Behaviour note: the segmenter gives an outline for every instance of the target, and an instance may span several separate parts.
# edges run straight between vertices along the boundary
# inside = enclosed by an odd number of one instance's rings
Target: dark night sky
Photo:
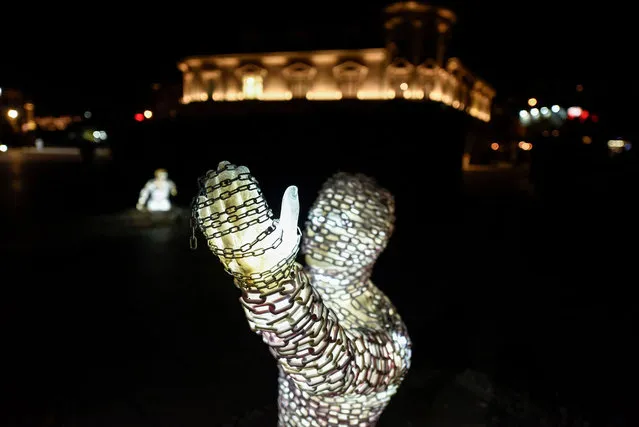
[[[381,10],[386,1],[300,2],[301,8],[294,8],[292,3],[254,5],[250,2],[238,2],[222,7],[212,1],[201,7],[193,2],[171,3],[173,9],[162,9],[156,3],[147,7],[136,3],[135,8],[123,9],[93,3],[83,11],[68,6],[68,12],[38,10],[35,15],[13,10],[2,18],[3,34],[13,34],[13,43],[3,43],[0,60],[0,85],[19,87],[29,94],[41,111],[58,113],[117,102],[130,109],[153,81],[179,81],[180,77],[175,65],[178,59],[193,54],[272,49],[339,48],[368,39],[370,47],[379,46],[382,33]],[[626,49],[636,37],[631,30],[629,6],[614,8],[621,1],[606,1],[607,7],[588,8],[586,3],[569,2],[560,6],[548,1],[514,2],[482,2],[442,1],[442,5],[451,7],[460,18],[453,34],[453,50],[471,69],[494,85],[501,95],[544,97],[572,89],[578,82],[607,97],[612,105],[624,86],[625,95],[638,93],[638,82],[629,82],[631,75]],[[21,16],[17,20],[6,19],[10,15]]]

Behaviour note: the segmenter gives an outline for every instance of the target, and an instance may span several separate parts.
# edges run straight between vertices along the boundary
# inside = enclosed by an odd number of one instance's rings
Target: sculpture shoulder
[[[370,294],[369,298],[372,302],[375,311],[381,315],[387,328],[394,329],[404,329],[405,327],[401,316],[397,309],[389,297],[380,289],[372,283],[369,283],[368,289]]]
[[[380,316],[380,320],[384,328],[389,334],[395,350],[395,355],[399,357],[397,361],[397,366],[400,366],[402,371],[405,372],[410,368],[412,351],[412,342],[406,325],[402,317],[395,306],[387,295],[382,291],[371,283],[369,287],[373,293],[377,295],[375,299],[377,302],[377,309]]]

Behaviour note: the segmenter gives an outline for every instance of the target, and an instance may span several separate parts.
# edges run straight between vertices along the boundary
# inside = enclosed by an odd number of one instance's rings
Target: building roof
[[[204,64],[208,64],[215,63],[219,65],[229,65],[227,60],[254,61],[260,61],[269,62],[273,65],[283,63],[289,59],[306,59],[311,57],[332,56],[358,56],[362,55],[370,58],[383,59],[387,51],[383,48],[371,48],[369,49],[354,49],[348,50],[344,49],[295,51],[273,52],[261,52],[241,53],[206,55],[193,56],[182,59],[177,65],[182,71],[186,71],[190,67],[198,67]],[[236,64],[235,62],[231,62],[230,64]]]

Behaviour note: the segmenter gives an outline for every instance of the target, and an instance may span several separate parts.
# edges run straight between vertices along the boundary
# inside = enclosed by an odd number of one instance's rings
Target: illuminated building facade
[[[368,49],[257,53],[190,57],[177,64],[183,75],[182,103],[256,100],[265,101],[284,101],[298,99],[321,101],[349,99],[370,100],[386,100],[401,98],[409,100],[441,102],[486,122],[490,121],[492,104],[495,93],[494,89],[467,69],[458,58],[448,57],[446,49],[457,16],[449,10],[413,1],[393,3],[385,9],[386,47]]]
[[[35,122],[38,128],[44,131],[59,131],[64,130],[73,123],[81,122],[83,117],[79,116],[63,115],[65,116],[49,116],[35,117]]]

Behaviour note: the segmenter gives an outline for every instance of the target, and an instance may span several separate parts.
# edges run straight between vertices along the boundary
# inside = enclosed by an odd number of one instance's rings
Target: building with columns
[[[183,89],[181,103],[186,104],[201,102],[234,102],[251,100],[266,101],[286,101],[296,99],[305,99],[311,101],[336,101],[345,99],[374,100],[380,101],[400,98],[417,102],[434,102],[443,103],[485,122],[490,122],[492,102],[496,92],[491,86],[468,70],[458,58],[447,56],[447,47],[456,18],[452,11],[415,1],[393,3],[384,9],[386,46],[369,49],[254,53],[189,57],[177,64],[183,75]]]

